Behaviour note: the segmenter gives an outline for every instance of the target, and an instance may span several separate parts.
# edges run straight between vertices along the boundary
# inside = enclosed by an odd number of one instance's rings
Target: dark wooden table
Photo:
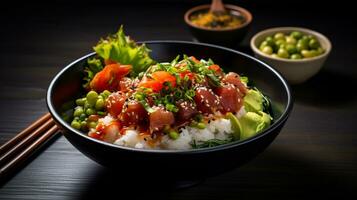
[[[258,31],[273,26],[303,26],[324,33],[333,42],[333,50],[322,71],[312,79],[304,84],[292,87],[295,102],[292,114],[281,133],[268,149],[252,161],[238,169],[209,179],[194,187],[178,190],[156,181],[142,180],[140,175],[132,175],[132,181],[122,181],[119,168],[117,171],[108,170],[81,154],[63,136],[58,136],[10,179],[0,186],[0,199],[88,199],[92,197],[155,197],[160,199],[299,199],[312,197],[345,199],[348,195],[354,195],[353,190],[357,189],[357,69],[357,56],[355,23],[350,18],[353,13],[336,14],[332,5],[322,7],[306,5],[295,6],[288,3],[260,4],[241,2],[254,14],[254,22],[251,30],[246,39],[238,49],[250,53],[248,46],[249,38]],[[45,97],[48,85],[54,75],[67,64],[75,59],[92,51],[91,48],[101,36],[116,31],[120,24],[124,24],[128,34],[137,40],[158,40],[162,39],[193,40],[183,21],[183,12],[191,6],[189,1],[181,5],[172,3],[160,3],[146,4],[98,3],[85,6],[64,1],[68,3],[47,5],[40,4],[24,5],[3,10],[0,14],[0,70],[0,144],[2,144],[47,111]],[[347,5],[336,7],[350,10]]]

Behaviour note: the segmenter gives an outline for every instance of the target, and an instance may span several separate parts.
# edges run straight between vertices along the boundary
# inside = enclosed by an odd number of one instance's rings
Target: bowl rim
[[[329,39],[324,35],[316,31],[306,28],[302,27],[298,27],[289,26],[285,27],[276,27],[265,29],[257,33],[251,38],[250,42],[250,46],[253,51],[263,57],[268,59],[285,62],[288,63],[305,63],[316,60],[326,57],[330,54],[332,47],[332,45]],[[255,44],[256,40],[264,34],[268,33],[273,34],[280,31],[300,31],[315,36],[318,40],[322,40],[326,43],[326,47],[325,52],[320,55],[311,58],[292,60],[294,59],[280,58],[272,57],[271,55],[263,54],[265,53],[261,52]]]
[[[193,24],[189,18],[191,15],[193,13],[200,10],[209,9],[211,5],[207,4],[203,4],[203,5],[196,6],[188,10],[184,15],[184,21],[190,26],[199,29],[207,31],[217,32],[224,31],[228,31],[237,30],[243,28],[247,26],[252,22],[253,18],[252,14],[246,9],[242,7],[230,4],[224,4],[224,7],[228,9],[229,10],[233,10],[238,11],[243,15],[246,20],[244,23],[239,26],[235,27],[221,28],[216,28],[218,29],[204,27]]]
[[[85,140],[89,140],[93,142],[101,144],[111,148],[117,148],[118,150],[122,150],[134,152],[150,153],[169,154],[192,154],[208,152],[213,152],[219,150],[224,150],[237,147],[259,139],[270,133],[287,120],[291,112],[293,105],[293,99],[290,87],[288,83],[279,72],[267,64],[254,57],[238,51],[228,48],[216,45],[204,43],[197,43],[188,41],[170,40],[152,40],[150,41],[142,41],[137,43],[145,43],[146,45],[153,44],[183,44],[194,45],[203,47],[207,47],[219,49],[231,52],[242,56],[247,57],[259,63],[270,70],[281,82],[287,94],[287,105],[281,116],[277,119],[274,122],[270,127],[262,132],[252,137],[245,140],[239,141],[234,141],[230,143],[225,144],[213,147],[209,147],[196,149],[182,150],[151,149],[140,149],[129,147],[122,146],[113,144],[95,139],[90,137],[82,132],[71,127],[68,123],[64,121],[56,111],[52,103],[51,99],[53,92],[53,88],[58,79],[62,76],[62,74],[68,70],[73,66],[79,62],[92,56],[96,54],[95,52],[90,53],[77,59],[66,66],[55,75],[50,84],[47,91],[46,99],[46,103],[49,111],[56,122],[60,124],[68,130],[69,130],[70,134],[75,134]]]

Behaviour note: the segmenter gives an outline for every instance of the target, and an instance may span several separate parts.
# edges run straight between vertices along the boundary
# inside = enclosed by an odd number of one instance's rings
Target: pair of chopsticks
[[[28,158],[43,144],[56,134],[58,130],[59,130],[51,116],[50,113],[47,113],[41,117],[33,123],[10,140],[0,147],[0,179],[8,174],[22,163]]]

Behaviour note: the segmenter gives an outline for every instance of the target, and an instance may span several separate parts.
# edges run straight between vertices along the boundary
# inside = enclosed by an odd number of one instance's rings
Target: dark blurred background
[[[91,51],[91,47],[96,43],[99,38],[117,30],[120,24],[124,24],[127,33],[137,40],[158,40],[162,39],[185,40],[193,40],[183,21],[183,14],[190,7],[204,3],[211,3],[207,0],[134,0],[122,1],[107,0],[85,1],[57,0],[55,1],[41,1],[21,2],[14,1],[7,5],[3,5],[0,14],[0,45],[0,67],[35,65],[39,67],[51,66],[62,67],[74,59]],[[232,3],[246,8],[253,13],[253,21],[251,29],[239,50],[249,51],[248,42],[253,34],[263,29],[276,26],[299,26],[309,28],[320,32],[329,37],[333,44],[332,61],[334,57],[339,56],[344,58],[335,63],[330,63],[328,67],[333,71],[337,68],[344,68],[343,73],[357,75],[354,64],[357,60],[354,51],[345,51],[356,49],[356,32],[354,16],[355,8],[348,0],[333,1],[285,0],[263,1],[259,0],[225,0],[224,3]],[[0,81],[2,86],[16,77],[8,74],[0,74]],[[27,61],[31,56],[31,63]],[[338,37],[336,33],[340,33]]]

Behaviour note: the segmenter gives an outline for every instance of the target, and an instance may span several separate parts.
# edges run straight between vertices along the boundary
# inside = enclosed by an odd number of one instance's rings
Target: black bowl
[[[91,138],[84,133],[74,129],[60,117],[60,113],[61,105],[65,102],[72,99],[85,92],[81,88],[81,82],[83,74],[83,68],[87,58],[96,55],[93,53],[85,56],[73,62],[67,66],[56,75],[48,88],[47,97],[47,104],[49,110],[56,122],[61,128],[65,137],[81,152],[95,161],[107,167],[113,167],[121,171],[125,170],[129,173],[156,174],[183,179],[198,179],[218,174],[235,168],[245,163],[256,156],[266,148],[274,139],[279,133],[287,119],[292,108],[292,99],[289,87],[287,83],[278,72],[266,64],[254,58],[243,53],[226,48],[212,45],[177,41],[151,41],[145,42],[152,51],[151,56],[158,61],[170,61],[179,54],[193,55],[198,58],[212,59],[227,71],[234,71],[248,76],[260,90],[271,98],[273,110],[274,120],[273,124],[265,131],[253,137],[243,141],[238,141],[216,147],[190,150],[147,150],[124,147],[111,144]]]
[[[250,28],[251,23],[253,19],[252,14],[247,10],[241,7],[233,5],[226,4],[225,7],[232,15],[238,16],[244,19],[242,25],[236,27],[224,28],[219,28],[215,29],[199,26],[191,22],[190,17],[195,14],[203,12],[207,12],[210,8],[210,5],[202,5],[194,7],[190,9],[185,13],[184,18],[185,22],[189,28],[189,29],[192,34],[197,40],[201,42],[214,44],[221,45],[229,47],[234,47],[238,45],[245,37]]]

